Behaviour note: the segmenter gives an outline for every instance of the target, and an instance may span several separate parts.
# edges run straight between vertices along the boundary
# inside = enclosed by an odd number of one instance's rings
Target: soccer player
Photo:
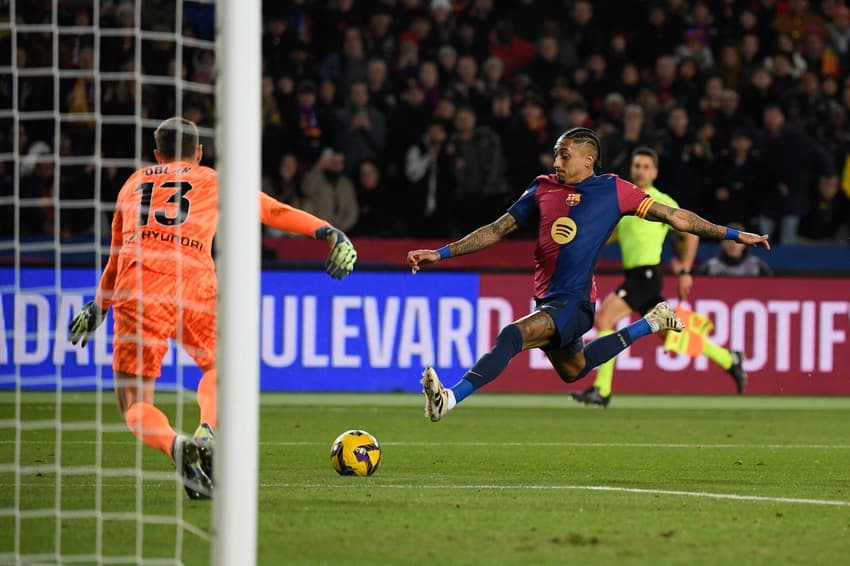
[[[714,239],[732,239],[748,245],[759,245],[769,249],[768,237],[730,229],[709,222],[690,211],[671,207],[657,201],[634,185],[612,174],[595,175],[601,156],[599,138],[591,129],[576,127],[559,136],[555,146],[554,175],[539,176],[500,218],[437,250],[418,249],[408,252],[408,262],[414,274],[423,267],[450,257],[476,252],[494,244],[526,222],[536,221],[538,234],[535,255],[534,295],[536,306],[534,312],[508,325],[501,330],[491,351],[486,354],[451,388],[445,388],[433,368],[425,368],[421,381],[426,399],[425,415],[436,423],[458,403],[497,377],[515,354],[530,348],[542,348],[561,379],[570,383],[586,375],[591,369],[613,357],[641,337],[664,330],[682,331],[683,325],[666,303],[660,303],[642,318],[620,331],[597,339],[584,347],[581,338],[593,325],[595,288],[592,272],[601,249],[610,237],[621,217],[629,214],[669,224],[676,230]]]
[[[668,224],[652,222],[633,216],[625,216],[619,222],[612,236],[620,245],[625,276],[625,280],[616,291],[609,294],[604,300],[594,319],[599,338],[614,333],[616,322],[633,311],[645,315],[653,306],[662,300],[663,279],[660,267],[663,244],[670,228]],[[648,147],[638,147],[632,153],[631,168],[631,178],[635,185],[656,201],[677,209],[676,200],[656,188],[653,184],[658,175],[658,157],[656,152]],[[742,365],[743,357],[741,352],[731,351],[703,338],[703,353],[729,373],[735,381],[738,393],[743,393],[747,377]],[[614,363],[613,358],[599,366],[596,378],[592,386],[586,390],[571,393],[572,398],[582,403],[607,407],[611,397]],[[699,241],[697,235],[681,232],[679,245],[678,296],[680,300],[686,300],[693,284],[691,273]],[[664,339],[667,333],[661,332],[658,336]]]
[[[210,497],[212,485],[212,440],[216,423],[216,305],[217,283],[211,249],[218,218],[218,187],[216,170],[199,165],[203,154],[196,125],[187,119],[173,117],[162,122],[154,133],[156,165],[139,169],[126,181],[119,194],[113,219],[110,255],[95,296],[69,324],[69,340],[86,345],[90,336],[102,322],[109,307],[113,306],[114,324],[113,367],[117,402],[128,429],[144,443],[172,457],[183,476],[186,493],[193,499]],[[193,438],[177,433],[170,425],[167,416],[154,405],[155,380],[160,376],[161,362],[168,349],[168,338],[176,339],[192,357],[203,373],[196,396],[200,409],[200,424]],[[248,192],[249,198],[259,198],[261,222],[278,229],[326,240],[332,245],[325,270],[339,280],[351,273],[357,258],[355,249],[344,233],[321,219],[277,201],[262,193]]]

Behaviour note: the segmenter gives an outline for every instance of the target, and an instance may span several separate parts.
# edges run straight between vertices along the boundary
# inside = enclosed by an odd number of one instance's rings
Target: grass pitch
[[[426,561],[436,564],[846,564],[850,538],[850,398],[617,396],[606,411],[579,406],[563,396],[477,394],[436,425],[423,419],[421,395],[268,395],[262,396],[258,548],[260,564],[407,564]],[[21,415],[26,428],[15,438],[13,395],[0,395],[0,563],[13,562],[15,547],[36,562],[55,562],[59,554],[93,562],[96,554],[134,561],[195,564],[209,564],[210,502],[189,501],[175,481],[166,457],[137,445],[120,421],[110,393],[103,395],[101,439],[86,424],[99,419],[94,394],[64,394],[60,414],[53,394],[24,393]],[[363,428],[377,437],[383,448],[381,467],[373,477],[340,477],[329,466],[330,444],[337,435],[348,428]],[[198,413],[191,394],[184,396],[183,429],[193,431]],[[170,416],[176,417],[176,397],[162,394],[157,401]],[[65,426],[60,436],[49,423],[58,418]],[[57,460],[63,464],[62,482],[57,482]],[[136,461],[142,462],[146,474],[135,474]]]

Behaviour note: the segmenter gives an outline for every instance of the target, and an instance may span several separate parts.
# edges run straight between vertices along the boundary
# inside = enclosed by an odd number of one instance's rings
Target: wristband
[[[684,269],[680,269],[677,273],[677,275],[681,276],[686,275],[691,275],[691,270],[683,268]]]
[[[726,228],[725,239],[728,240],[737,240],[739,236],[740,232],[739,230],[733,228],[727,227]]]
[[[451,253],[449,249],[448,245],[438,248],[437,252],[439,253],[440,259],[445,259],[451,257]]]

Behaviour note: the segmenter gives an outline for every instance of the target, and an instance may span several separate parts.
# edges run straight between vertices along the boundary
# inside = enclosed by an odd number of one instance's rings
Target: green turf
[[[607,411],[581,407],[561,396],[478,394],[437,425],[424,420],[419,395],[264,395],[261,415],[259,564],[407,564],[426,561],[436,564],[846,564],[850,541],[850,398],[618,396]],[[40,555],[64,554],[172,558],[179,543],[184,564],[209,563],[209,544],[205,538],[172,523],[176,514],[195,530],[210,532],[210,502],[189,501],[169,476],[169,460],[150,449],[141,450],[123,430],[110,396],[104,394],[103,421],[116,430],[103,433],[102,460],[104,469],[132,468],[140,456],[147,471],[160,473],[152,478],[102,476],[99,481],[83,467],[78,475],[63,475],[59,490],[53,468],[58,454],[64,467],[91,466],[98,459],[94,431],[65,429],[59,451],[54,428],[22,431],[19,445],[7,419],[15,417],[13,395],[1,394],[0,403],[0,505],[0,563],[13,551],[15,474],[8,471],[18,447],[22,465],[36,466],[20,476],[21,553]],[[331,440],[348,427],[368,430],[382,442],[383,460],[377,473],[370,478],[340,477],[329,466]],[[96,420],[93,394],[65,394],[60,419],[68,425]],[[55,419],[55,395],[25,394],[22,414],[27,423]],[[187,396],[183,417],[186,430],[193,429],[198,410]],[[174,396],[159,396],[165,411],[175,415]],[[98,506],[106,515],[101,522],[83,513]],[[139,504],[151,520],[143,525],[136,514]],[[59,529],[54,511],[59,500],[64,515]]]

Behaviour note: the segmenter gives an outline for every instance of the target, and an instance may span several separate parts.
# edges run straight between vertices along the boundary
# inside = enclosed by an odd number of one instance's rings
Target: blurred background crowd
[[[597,130],[603,142],[602,169],[628,178],[631,150],[650,145],[661,155],[657,186],[685,206],[719,223],[739,222],[753,230],[771,233],[780,243],[849,243],[850,202],[850,8],[838,0],[330,0],[264,1],[262,104],[264,192],[326,218],[355,237],[456,237],[497,218],[538,174],[551,172],[553,142],[568,127],[583,126]],[[190,41],[179,48],[166,35],[176,30],[174,3],[163,0],[140,0],[141,29],[157,32],[137,52],[133,32],[137,11],[133,2],[102,2],[58,0],[60,25],[89,26],[96,20],[106,34],[78,33],[59,33],[59,68],[71,70],[59,82],[34,70],[52,66],[51,33],[19,33],[14,55],[8,37],[0,37],[0,52],[16,57],[18,69],[35,69],[19,78],[18,110],[35,113],[19,129],[21,196],[50,197],[59,181],[61,203],[93,198],[96,169],[92,161],[67,159],[58,173],[50,156],[58,139],[60,156],[104,157],[99,186],[102,201],[111,203],[129,171],[115,159],[152,155],[152,124],[137,125],[133,115],[154,121],[178,112],[173,84],[145,80],[139,90],[135,76],[168,77],[178,73],[193,85],[211,85],[215,78],[214,52]],[[90,232],[95,212],[69,207],[57,224],[52,206],[27,208],[26,231],[53,234],[58,223],[63,237]],[[181,21],[184,38],[213,39],[214,15],[210,6],[186,1]],[[215,124],[213,95],[196,87],[182,92],[182,114],[206,128]],[[53,0],[17,3],[18,23],[51,23]],[[12,108],[12,77],[0,75],[0,106]],[[0,194],[11,194],[12,164],[0,162]],[[57,136],[55,119],[39,119],[37,112],[53,110],[58,99],[63,115]],[[13,151],[11,121],[0,132],[1,153]],[[214,149],[207,139],[205,163],[214,165]],[[95,110],[106,117],[96,137]],[[11,232],[7,218],[0,218],[0,231]]]

